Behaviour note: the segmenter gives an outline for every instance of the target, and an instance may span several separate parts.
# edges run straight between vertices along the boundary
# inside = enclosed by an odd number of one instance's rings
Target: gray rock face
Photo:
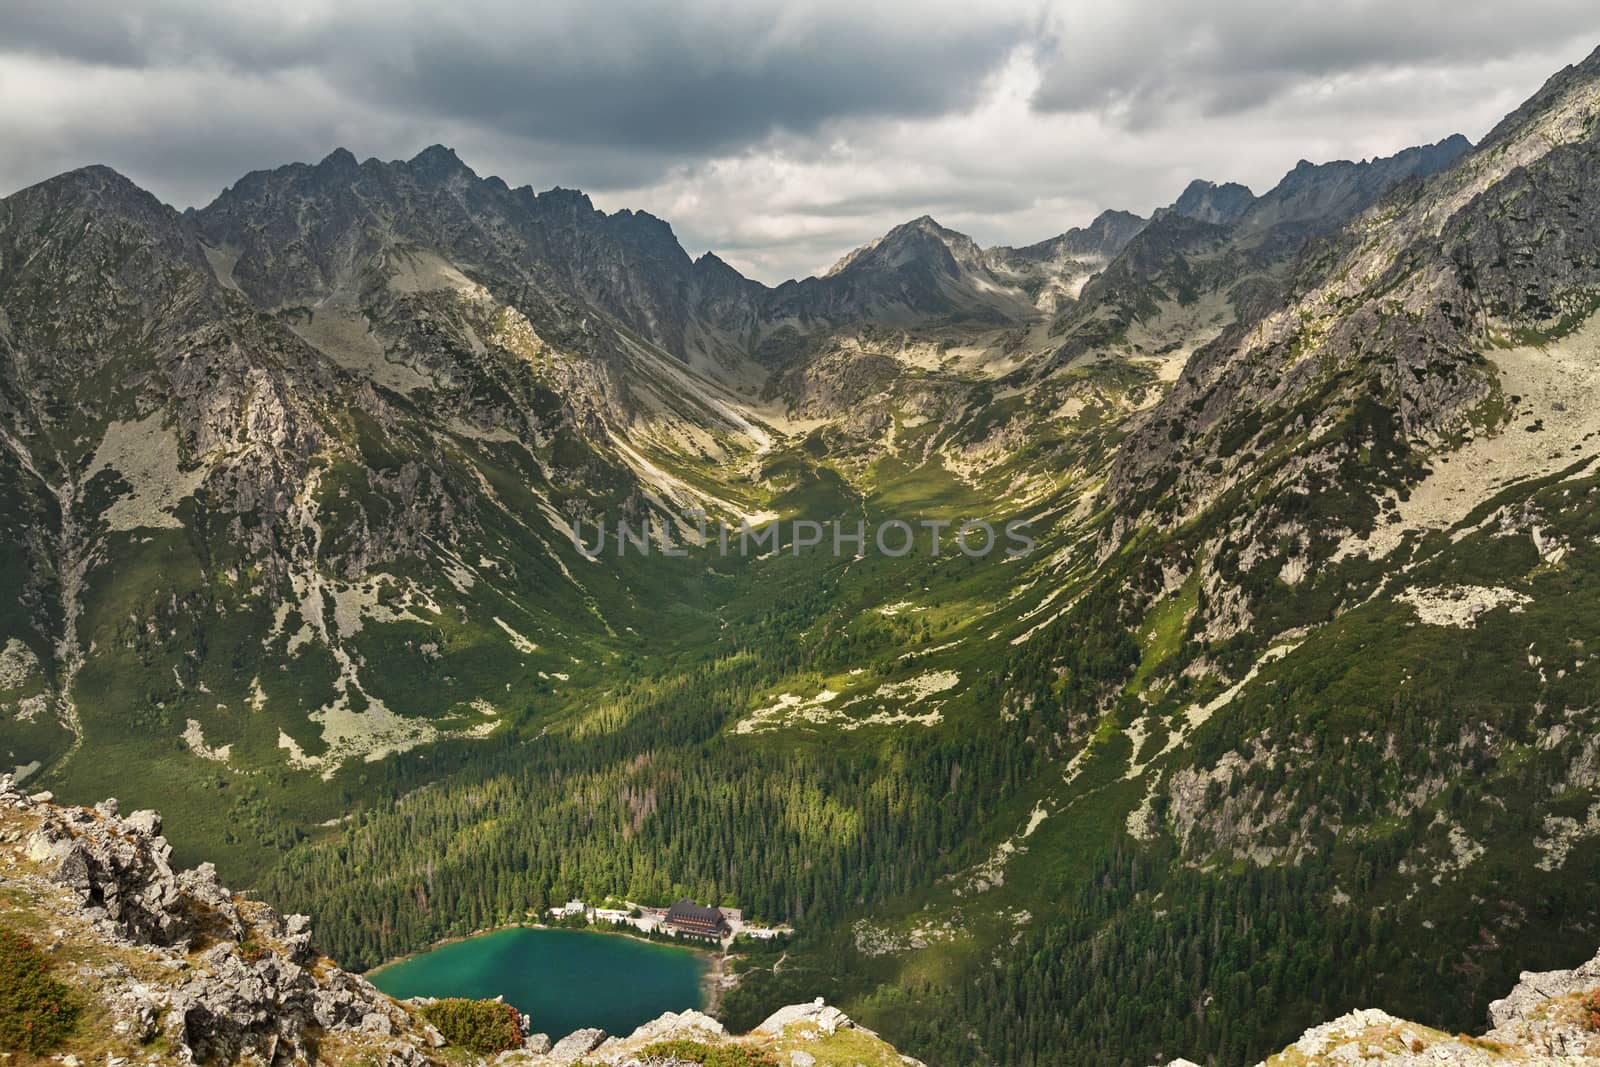
[[[548,1055],[551,1061],[561,1064],[575,1063],[603,1043],[607,1037],[606,1031],[596,1028],[585,1028],[566,1035],[549,1050]]]
[[[178,1059],[184,1063],[314,1062],[317,1040],[342,1033],[383,1040],[384,1062],[400,1065],[427,1063],[419,1047],[429,1044],[404,1010],[365,981],[320,959],[313,948],[309,921],[304,915],[281,916],[265,904],[238,900],[221,884],[211,863],[184,872],[171,869],[169,844],[153,832],[160,827],[160,815],[147,811],[119,819],[115,800],[92,809],[64,808],[23,795],[8,774],[0,777],[0,810],[22,811],[39,822],[25,844],[25,855],[74,896],[83,914],[114,944],[151,949],[156,960],[174,965],[175,980],[165,986],[139,982],[121,983],[112,994],[110,1009],[136,1041],[163,1036]]]
[[[227,933],[236,936],[242,931],[236,910],[216,882],[214,869],[175,873],[170,864],[171,848],[163,838],[149,834],[150,818],[118,820],[114,800],[101,805],[95,812],[38,805],[45,817],[27,844],[29,858],[53,867],[56,879],[74,893],[85,909],[104,916],[124,937],[135,942],[167,946],[186,946],[196,929],[187,907],[189,897],[219,907],[217,918]],[[12,791],[13,802],[21,795]]]
[[[1236,222],[1247,214],[1257,200],[1249,188],[1241,184],[1231,182],[1219,184],[1196,178],[1183,192],[1167,211],[1201,222],[1226,225]]]
[[[1588,991],[1600,986],[1600,953],[1593,958],[1574,969],[1543,972],[1523,972],[1518,983],[1506,997],[1492,1002],[1489,1009],[1489,1021],[1494,1028],[1503,1028],[1534,1018],[1543,1003],[1555,998]]]
[[[1571,118],[1594,111],[1593,80],[1567,79],[1564,90],[1498,133],[1496,141],[1465,156],[1459,138],[1384,161],[1299,168],[1263,201],[1324,203],[1327,211],[1342,212],[1336,203],[1376,200],[1372,184],[1421,178],[1452,162],[1456,165],[1399,191],[1336,238],[1308,249],[1280,294],[1194,353],[1172,390],[1123,444],[1109,479],[1110,500],[1121,515],[1182,522],[1199,514],[1233,488],[1258,477],[1263,434],[1300,441],[1294,462],[1278,464],[1270,494],[1277,499],[1337,495],[1372,500],[1419,477],[1423,460],[1414,448],[1460,431],[1471,411],[1494,387],[1480,354],[1492,324],[1532,325],[1591,308],[1600,277],[1600,243],[1575,206],[1595,201],[1596,132]],[[1235,539],[1248,559],[1286,519],[1269,507],[1241,519]],[[1375,502],[1367,514],[1353,507],[1341,518],[1360,532],[1377,519]],[[1285,206],[1278,220],[1297,219],[1302,208]],[[1365,462],[1350,461],[1356,447],[1370,450]],[[1341,434],[1331,416],[1350,411]],[[1256,208],[1240,227],[1267,218]]]
[[[1391,156],[1356,162],[1343,160],[1317,164],[1302,160],[1272,190],[1245,206],[1235,219],[1246,231],[1291,226],[1307,233],[1326,233],[1340,226],[1381,199],[1395,187],[1410,179],[1424,179],[1449,169],[1473,148],[1471,143],[1458,134],[1437,143],[1409,148]]]

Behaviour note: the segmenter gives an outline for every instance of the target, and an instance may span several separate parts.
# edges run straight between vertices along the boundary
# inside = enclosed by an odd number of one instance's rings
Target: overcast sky
[[[359,157],[406,158],[435,141],[453,146],[470,166],[516,185],[580,187],[604,208],[639,207],[668,219],[691,254],[709,249],[768,283],[813,272],[895,224],[926,212],[987,244],[1039,241],[1112,206],[1143,212],[1173,199],[1191,177],[1243,181],[1261,193],[1298,161],[1377,156],[1460,132],[1475,140],[1558,69],[1600,46],[1600,5],[1591,0],[1216,0],[1122,0],[1112,3],[910,0],[681,0],[676,4],[583,0],[349,0],[338,4],[299,0],[0,0],[0,194],[90,162],[108,163],[176,206],[202,205],[245,172],[349,148]]]

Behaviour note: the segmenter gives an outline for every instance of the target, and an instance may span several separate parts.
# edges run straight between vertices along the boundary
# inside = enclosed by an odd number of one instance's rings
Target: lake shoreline
[[[457,935],[441,939],[423,947],[385,961],[361,973],[362,977],[370,980],[372,975],[406,962],[425,954],[446,946],[463,942],[478,937],[512,929],[552,929],[545,924],[531,923],[508,923],[478,930],[462,935]]]
[[[366,972],[366,979],[395,999],[429,998],[482,1000],[500,996],[535,1021],[532,1028],[555,1036],[593,1026],[622,1037],[664,1013],[690,1010],[715,1013],[728,987],[729,962],[724,954],[707,947],[668,943],[623,931],[526,922],[503,924],[469,934],[440,939],[428,948],[397,957]],[[621,933],[621,937],[595,936]]]
[[[702,977],[702,988],[705,1014],[716,1018],[724,995],[738,984],[742,975],[730,973],[728,966],[731,957],[727,951],[719,950],[712,953],[710,962]]]
[[[500,932],[517,929],[559,931],[621,936],[633,941],[656,945],[666,948],[680,948],[709,954],[714,957],[727,955],[719,949],[712,949],[685,941],[678,943],[645,937],[618,928],[593,926],[577,927],[556,926],[535,922],[502,924],[444,938],[423,947],[393,958],[359,973],[369,980],[372,975],[443,947]]]

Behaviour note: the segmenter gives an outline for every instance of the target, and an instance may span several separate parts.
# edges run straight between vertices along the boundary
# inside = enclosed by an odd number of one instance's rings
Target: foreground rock
[[[764,1053],[781,1067],[924,1067],[919,1061],[902,1055],[871,1031],[856,1025],[846,1014],[820,1000],[786,1007],[772,1014],[749,1035],[729,1035],[719,1021],[696,1010],[667,1014],[643,1025],[626,1037],[609,1037],[599,1030],[582,1030],[567,1036],[546,1052],[531,1049],[501,1054],[495,1062],[503,1067],[563,1067],[575,1063],[613,1067],[683,1067],[699,1061],[662,1056],[657,1047],[666,1042],[688,1042],[709,1046],[741,1046]]]
[[[17,927],[57,958],[56,976],[81,992],[81,1000],[104,1008],[86,1018],[84,1037],[112,1061],[197,1063],[370,1061],[419,1067],[435,1061],[430,1051],[443,1042],[431,1027],[358,976],[344,972],[314,950],[306,916],[281,916],[268,905],[236,896],[220,883],[211,864],[175,872],[157,813],[147,811],[121,817],[114,799],[91,808],[58,806],[46,794],[24,795],[8,776],[0,776],[0,884],[6,892],[6,923]]]
[[[62,1062],[103,1062],[121,1067],[137,1064],[354,1064],[402,1067],[483,1062],[446,1042],[418,1013],[423,1001],[398,1002],[316,952],[306,916],[282,916],[265,904],[235,895],[222,885],[210,863],[188,871],[174,871],[160,816],[151,810],[120,816],[115,799],[90,808],[57,805],[48,793],[26,795],[9,775],[0,775],[0,922],[28,936],[56,961],[53,974],[89,1006],[78,1033],[61,1051]],[[842,1063],[889,1067],[915,1063],[820,1001],[781,1009],[750,1035],[729,1036],[718,1021],[699,1012],[668,1013],[620,1039],[589,1028],[554,1042],[541,1033],[528,1038],[523,1048],[497,1056],[494,1062],[541,1067],[582,1063],[668,1067],[680,1061],[645,1054],[652,1045],[671,1040],[743,1045],[762,1050],[784,1065]]]

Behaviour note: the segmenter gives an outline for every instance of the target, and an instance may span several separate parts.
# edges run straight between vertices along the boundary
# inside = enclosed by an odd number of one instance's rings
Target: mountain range
[[[1147,216],[1115,210],[1026,248],[986,248],[924,215],[858,248],[822,276],[765,287],[711,254],[690,258],[662,219],[481,177],[441,145],[398,162],[330,156],[244,176],[205,207],[180,213],[102,165],[70,172],[0,200],[0,567],[0,749],[18,777],[85,804],[109,794],[168,811],[179,857],[212,856],[231,880],[314,918],[328,954],[356,969],[568,899],[715,900],[798,929],[781,962],[753,946],[723,1012],[735,1028],[821,993],[928,1063],[1253,1062],[1328,1015],[1379,1002],[1444,1029],[1467,1028],[1522,969],[1573,965],[1600,937],[1600,769],[1596,709],[1600,343],[1600,53],[1560,73],[1476,145],[1459,136],[1366,162],[1299,163],[1267,193],[1199,180]],[[876,552],[581,552],[571,525],[652,521],[694,547],[696,512],[735,527],[781,520],[1029,523],[1037,548],[1024,556]]]

